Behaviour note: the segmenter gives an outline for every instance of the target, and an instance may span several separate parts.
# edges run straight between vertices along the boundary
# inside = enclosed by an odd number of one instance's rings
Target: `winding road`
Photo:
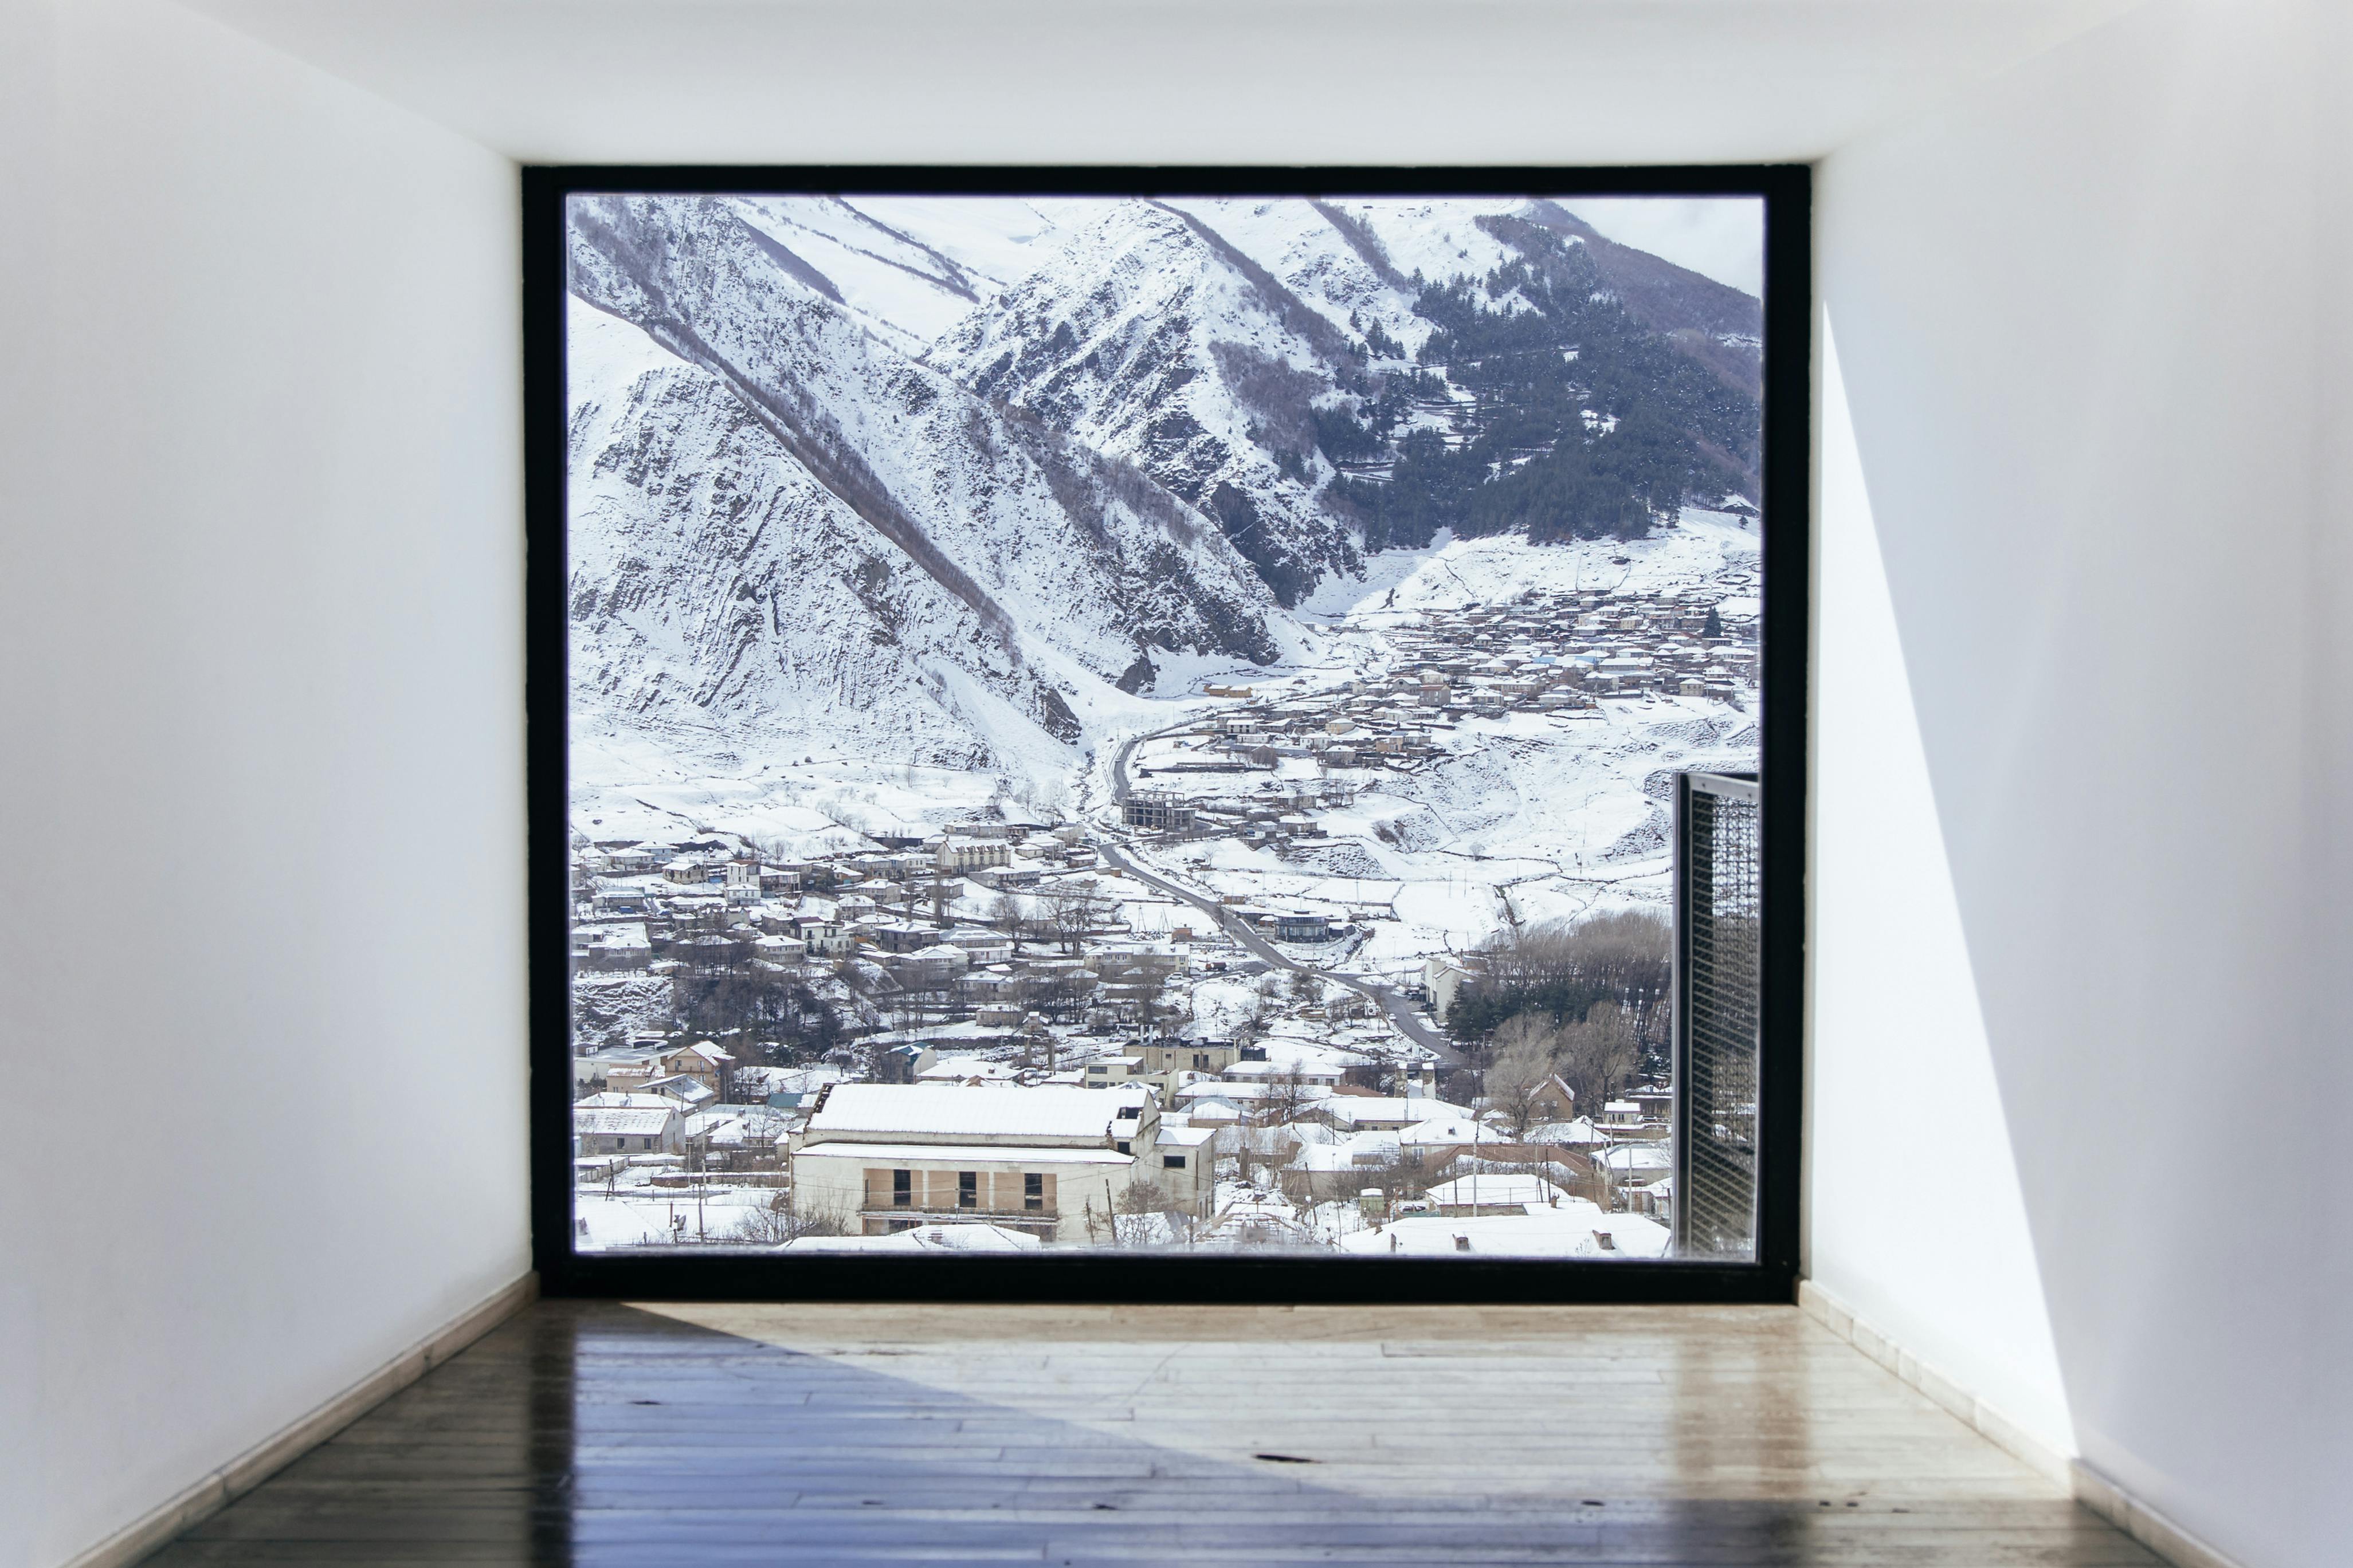
[[[1143,868],[1133,856],[1106,838],[1097,838],[1095,847],[1107,860],[1141,881],[1201,910],[1242,948],[1275,966],[1332,981],[1359,994],[1377,1005],[1402,1037],[1430,1051],[1441,1064],[1457,1068],[1471,1065],[1459,1047],[1423,1019],[1401,994],[1388,985],[1325,971],[1290,957],[1214,900]],[[1124,805],[1130,795],[1128,763],[1135,745],[1170,731],[1132,736],[1119,747],[1111,772],[1114,804]]]

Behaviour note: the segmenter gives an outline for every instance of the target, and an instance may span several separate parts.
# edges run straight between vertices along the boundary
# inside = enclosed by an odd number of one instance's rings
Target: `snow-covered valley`
[[[584,1245],[844,1246],[941,1227],[920,1168],[900,1218],[813,1214],[823,1160],[791,1176],[832,1083],[1139,1088],[1167,1162],[1075,1221],[1005,1210],[1002,1244],[1365,1246],[1372,1223],[1347,1173],[1378,1161],[1399,1205],[1504,1131],[1480,1090],[1485,1043],[1445,1032],[1445,998],[1515,934],[1666,904],[1671,771],[1754,769],[1761,570],[1754,454],[1755,300],[1607,239],[1551,202],[1070,200],[618,195],[573,198],[567,346],[575,1023]],[[1541,1148],[1514,1128],[1514,1171],[1622,1218],[1618,1244],[1544,1218],[1530,1254],[1656,1253],[1637,1220],[1666,1198],[1628,1196],[1588,1117]],[[1450,1153],[1429,1169],[1321,1104],[1326,1089],[1414,1103]]]

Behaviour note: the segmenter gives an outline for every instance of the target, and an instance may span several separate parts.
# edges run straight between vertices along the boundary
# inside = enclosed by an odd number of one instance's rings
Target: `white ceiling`
[[[2021,59],[2131,5],[2135,0],[182,0],[187,5],[526,162],[906,163],[1655,163],[1811,159],[1968,79]]]

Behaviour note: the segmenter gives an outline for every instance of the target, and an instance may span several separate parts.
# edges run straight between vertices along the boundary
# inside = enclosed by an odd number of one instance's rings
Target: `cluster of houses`
[[[575,973],[708,975],[754,972],[855,974],[862,990],[934,1013],[968,1016],[984,1028],[1013,1033],[1036,1017],[1060,1025],[1132,1023],[1185,962],[1191,933],[1133,939],[1095,868],[1097,857],[1082,826],[973,822],[923,838],[891,840],[806,860],[767,860],[735,840],[575,843],[572,956]]]
[[[1508,604],[1475,605],[1390,630],[1390,638],[1413,666],[1390,679],[1383,695],[1443,712],[1492,714],[1515,708],[1586,708],[1600,696],[1655,693],[1738,700],[1756,679],[1757,627],[1754,613],[1729,609],[1726,595],[1754,591],[1754,577],[1736,573],[1706,584],[1654,593],[1532,590]]]
[[[990,1246],[1292,1246],[1379,1252],[1659,1256],[1672,1201],[1665,1090],[1640,1089],[1588,1115],[1556,1078],[1537,1094],[1536,1119],[1514,1128],[1487,1108],[1442,1100],[1430,1063],[1394,1067],[1366,1054],[1322,1046],[1271,1053],[1267,1044],[1145,1036],[1100,1048],[1089,1059],[1049,1068],[996,1053],[948,1051],[909,1040],[878,1058],[889,1080],[847,1080],[839,1068],[742,1068],[711,1042],[647,1040],[576,1063],[575,1163],[584,1204],[622,1189],[744,1187],[777,1190],[816,1233],[791,1243],[818,1248],[921,1231],[924,1245],[964,1246],[939,1226],[987,1226]]]
[[[1209,685],[1204,694],[1237,704],[1208,715],[1137,767],[1138,785],[1122,804],[1125,826],[1177,839],[1214,834],[1283,848],[1317,837],[1316,811],[1352,805],[1364,770],[1413,770],[1442,747],[1444,732],[1465,720],[1529,711],[1571,718],[1599,716],[1599,700],[1656,693],[1740,703],[1756,684],[1757,629],[1754,614],[1727,611],[1728,595],[1755,584],[1736,573],[1707,585],[1656,593],[1531,591],[1511,603],[1422,612],[1415,622],[1385,629],[1401,657],[1388,671],[1313,692],[1271,692],[1246,686]],[[1187,776],[1255,773],[1271,775],[1251,788]],[[1314,777],[1274,776],[1298,758],[1313,762]]]
[[[1738,574],[1711,585],[1653,594],[1531,591],[1509,604],[1425,612],[1418,623],[1388,628],[1387,636],[1403,657],[1388,672],[1332,691],[1261,698],[1252,688],[1224,686],[1207,690],[1245,704],[1208,721],[1198,733],[1213,740],[1220,758],[1170,768],[1174,772],[1269,766],[1283,757],[1312,756],[1332,768],[1403,767],[1433,749],[1431,731],[1470,717],[1500,717],[1514,710],[1589,712],[1601,696],[1656,693],[1738,701],[1756,679],[1757,644],[1754,615],[1725,614],[1725,592],[1745,586]]]
[[[1281,1045],[1174,1037],[1172,988],[1217,972],[1264,970],[1219,925],[1233,921],[1281,943],[1333,944],[1373,917],[1224,900],[1225,912],[1146,936],[1130,931],[1086,826],[979,819],[922,837],[865,837],[807,858],[777,858],[721,836],[660,842],[575,840],[573,964],[584,980],[771,974],[857,994],[856,1045],[818,1068],[766,1067],[707,1039],[655,1034],[580,1050],[574,1131],[582,1203],[645,1189],[750,1189],[781,1195],[799,1219],[789,1247],[1286,1246],[1397,1253],[1654,1257],[1664,1249],[1673,1187],[1663,1089],[1580,1109],[1566,1083],[1547,1084],[1535,1121],[1444,1099],[1429,1055],[1377,1023],[1354,1050],[1327,1019]],[[1461,720],[1528,711],[1577,718],[1607,696],[1659,692],[1736,701],[1755,681],[1755,624],[1727,609],[1733,580],[1658,595],[1533,593],[1511,603],[1429,613],[1388,633],[1404,658],[1386,672],[1306,695],[1213,687],[1228,703],[1140,761],[1121,824],[1136,837],[1225,835],[1295,852],[1321,837],[1317,815],[1352,804],[1362,768],[1417,766]],[[1460,972],[1433,960],[1419,989],[1441,1007]],[[1182,774],[1260,773],[1202,788]]]

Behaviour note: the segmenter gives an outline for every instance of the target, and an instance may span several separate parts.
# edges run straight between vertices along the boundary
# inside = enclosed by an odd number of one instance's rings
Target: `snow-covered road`
[[[1342,985],[1375,1003],[1406,1038],[1431,1051],[1444,1065],[1460,1068],[1469,1064],[1458,1047],[1422,1020],[1400,994],[1390,987],[1302,963],[1281,951],[1214,900],[1147,870],[1113,844],[1101,842],[1096,846],[1104,858],[1146,884],[1202,910],[1222,930],[1248,951],[1279,967],[1313,975]]]

